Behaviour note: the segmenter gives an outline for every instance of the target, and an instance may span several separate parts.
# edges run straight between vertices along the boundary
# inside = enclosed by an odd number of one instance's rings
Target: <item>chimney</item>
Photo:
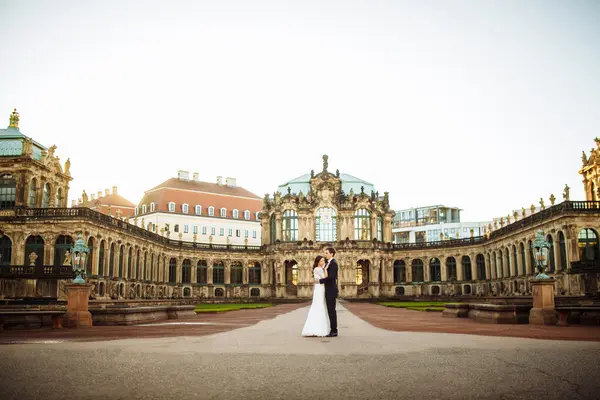
[[[97,194],[98,199],[102,197],[102,192],[100,191],[98,191]]]
[[[112,189],[112,193],[113,195],[117,195],[117,186],[113,186]]]
[[[96,194],[91,194],[91,199],[92,201],[95,200]]]
[[[189,171],[182,170],[178,170],[178,179],[183,180],[189,180]]]
[[[230,187],[236,187],[236,178],[227,177],[226,180],[226,185]]]
[[[217,185],[222,185],[222,176],[217,176]]]
[[[199,182],[199,174],[198,172],[194,172],[193,175],[193,179],[195,182]]]

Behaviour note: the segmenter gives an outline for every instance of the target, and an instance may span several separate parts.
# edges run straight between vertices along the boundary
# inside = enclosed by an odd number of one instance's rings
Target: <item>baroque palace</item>
[[[588,157],[584,152],[581,173],[585,187],[586,201],[572,201],[566,186],[559,204],[552,195],[548,207],[543,203],[501,220],[480,236],[420,243],[392,243],[392,220],[395,212],[390,209],[389,194],[380,195],[371,184],[350,175],[330,172],[326,155],[320,172],[307,174],[280,186],[272,196],[265,194],[259,216],[262,241],[260,245],[232,244],[178,240],[125,217],[101,213],[84,206],[66,208],[71,178],[69,159],[63,165],[55,153],[56,145],[47,148],[20,132],[17,110],[10,115],[10,125],[0,133],[0,298],[66,298],[64,286],[73,276],[69,250],[80,234],[91,251],[87,266],[87,280],[93,284],[89,297],[99,299],[130,299],[195,298],[200,299],[307,298],[312,295],[312,262],[325,246],[334,246],[338,253],[340,296],[344,298],[411,296],[531,296],[530,279],[534,276],[532,242],[540,228],[552,246],[548,273],[556,279],[556,296],[597,296],[600,290],[600,257],[598,235],[600,228],[600,139]]]

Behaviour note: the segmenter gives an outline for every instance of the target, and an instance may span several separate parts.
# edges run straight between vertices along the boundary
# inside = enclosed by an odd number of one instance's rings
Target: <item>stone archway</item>
[[[298,291],[299,273],[298,263],[294,260],[285,260],[284,263],[286,294],[288,296],[296,296]]]

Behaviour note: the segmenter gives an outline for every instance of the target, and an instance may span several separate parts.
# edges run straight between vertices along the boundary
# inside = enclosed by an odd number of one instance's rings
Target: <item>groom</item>
[[[325,297],[330,323],[330,333],[326,336],[331,337],[338,337],[337,324],[336,303],[336,299],[338,295],[338,287],[337,283],[338,273],[338,266],[336,260],[333,258],[335,254],[335,248],[329,247],[325,249],[324,255],[327,261],[325,267],[327,270],[327,277],[319,280],[319,283],[325,284]]]

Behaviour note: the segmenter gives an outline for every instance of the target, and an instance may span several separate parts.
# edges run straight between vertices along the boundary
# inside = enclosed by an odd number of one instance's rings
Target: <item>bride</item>
[[[316,283],[314,286],[312,303],[302,332],[302,336],[327,336],[330,331],[330,323],[325,300],[325,293],[324,284],[320,284]],[[313,266],[314,279],[322,279],[327,277],[327,269],[323,267],[325,263],[325,258],[319,255],[315,259]]]

